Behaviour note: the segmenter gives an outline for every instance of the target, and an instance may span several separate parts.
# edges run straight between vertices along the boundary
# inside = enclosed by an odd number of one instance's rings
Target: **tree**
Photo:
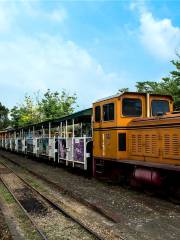
[[[173,60],[171,61],[174,66],[175,66],[176,70],[170,72],[170,75],[167,77],[161,78],[163,79],[159,82],[146,81],[142,82],[137,82],[136,87],[138,92],[152,93],[161,94],[171,95],[173,97],[174,101],[175,108],[176,108],[180,107],[180,56],[178,53],[177,55],[178,59],[177,60]]]
[[[118,90],[118,94],[119,93],[123,94],[125,92],[129,92],[129,88],[122,88]]]
[[[38,107],[37,107],[36,103],[34,103],[33,99],[31,96],[27,96],[27,94],[24,99],[24,103],[19,105],[20,106],[14,106],[11,110],[11,114],[12,122],[13,126],[23,126],[25,125],[39,122],[41,119],[39,115]]]
[[[63,89],[61,93],[57,92],[51,92],[49,88],[46,93],[44,95],[40,103],[39,104],[39,108],[43,118],[43,120],[47,120],[51,119],[65,116],[74,112],[74,106],[76,102],[77,99],[76,94],[73,94],[72,96],[65,92]]]
[[[19,124],[21,116],[20,109],[16,106],[14,106],[11,110],[10,114],[11,118],[11,122],[12,126],[15,126],[13,127],[18,126],[19,126]]]
[[[8,115],[9,111],[8,108],[7,108],[3,105],[0,103],[0,128],[1,130],[7,127],[9,123]]]
[[[41,97],[40,98],[39,92],[35,93],[35,97],[34,98],[30,96],[25,96],[23,103],[19,105],[15,106],[11,109],[11,117],[13,126],[24,126],[24,125],[37,123],[43,121],[49,120],[55,118],[62,117],[66,115],[71,114],[74,110],[74,105],[76,102],[77,98],[75,94],[71,96],[64,90],[60,93],[56,91],[52,93],[49,88],[46,93]]]

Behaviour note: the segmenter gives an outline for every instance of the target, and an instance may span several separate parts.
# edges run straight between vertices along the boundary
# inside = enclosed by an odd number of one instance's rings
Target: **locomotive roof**
[[[133,95],[131,94],[136,95],[144,96],[148,93],[131,92],[124,92],[122,93],[118,93],[114,95],[112,95],[108,97],[100,99],[94,102],[95,103],[101,102],[107,100],[114,98],[120,97],[124,95]],[[173,99],[171,95],[154,94],[149,94],[152,96],[158,96],[162,97],[165,96],[171,98],[172,101]]]

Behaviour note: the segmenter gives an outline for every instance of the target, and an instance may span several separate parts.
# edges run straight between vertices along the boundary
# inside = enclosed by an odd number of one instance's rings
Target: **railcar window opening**
[[[114,119],[114,103],[109,103],[104,105],[103,106],[103,120],[106,121],[113,121]]]
[[[95,122],[100,122],[101,118],[101,107],[100,106],[96,106],[95,109]]]
[[[165,114],[165,113],[170,111],[169,105],[169,101],[165,100],[152,100],[151,105],[151,110],[152,116],[156,116],[160,113]]]
[[[142,114],[142,103],[141,99],[135,98],[123,98],[122,103],[122,112],[123,116],[130,117],[140,117]]]

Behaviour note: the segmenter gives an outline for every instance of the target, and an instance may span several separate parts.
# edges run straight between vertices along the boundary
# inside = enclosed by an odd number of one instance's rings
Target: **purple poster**
[[[66,140],[64,139],[60,139],[58,140],[59,144],[58,143],[59,147],[58,145],[59,152],[59,158],[62,159],[66,159]]]
[[[77,161],[84,162],[84,139],[74,139],[74,161]]]

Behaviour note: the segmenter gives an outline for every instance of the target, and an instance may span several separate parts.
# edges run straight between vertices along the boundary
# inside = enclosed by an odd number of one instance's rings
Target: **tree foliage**
[[[77,99],[75,94],[71,96],[64,90],[60,93],[56,91],[52,93],[49,88],[44,94],[41,98],[37,92],[35,99],[33,97],[29,96],[25,96],[23,103],[23,104],[18,105],[13,107],[11,110],[12,125],[15,126],[24,126],[24,125],[37,123],[43,121],[49,120],[55,118],[62,117],[66,115],[71,114],[74,110],[74,106],[76,102],[76,98]]]
[[[122,94],[126,92],[129,92],[129,88],[122,88],[118,90],[119,91],[117,92]]]
[[[153,93],[160,94],[164,94],[173,96],[175,107],[180,107],[180,55],[177,54],[178,59],[177,60],[173,60],[171,61],[173,65],[174,65],[176,69],[173,71],[171,71],[169,76],[167,77],[161,78],[163,79],[159,82],[146,81],[142,82],[137,82],[136,87],[138,92]]]
[[[8,107],[7,109],[4,105],[3,106],[1,102],[0,104],[0,128],[1,130],[7,127],[9,123],[8,114],[9,112]]]
[[[22,104],[15,106],[11,109],[11,117],[12,125],[15,126],[23,126],[27,124],[30,124],[39,122],[41,120],[39,115],[38,106],[35,102],[34,104],[33,98],[30,96],[25,96],[24,101]]]
[[[77,97],[76,96],[75,94],[71,96],[63,90],[61,93],[57,92],[52,92],[48,89],[46,93],[44,95],[40,103],[39,104],[39,109],[42,115],[43,120],[48,120],[54,118],[62,117],[67,115],[73,113],[74,109],[74,107],[73,107],[76,102]]]

